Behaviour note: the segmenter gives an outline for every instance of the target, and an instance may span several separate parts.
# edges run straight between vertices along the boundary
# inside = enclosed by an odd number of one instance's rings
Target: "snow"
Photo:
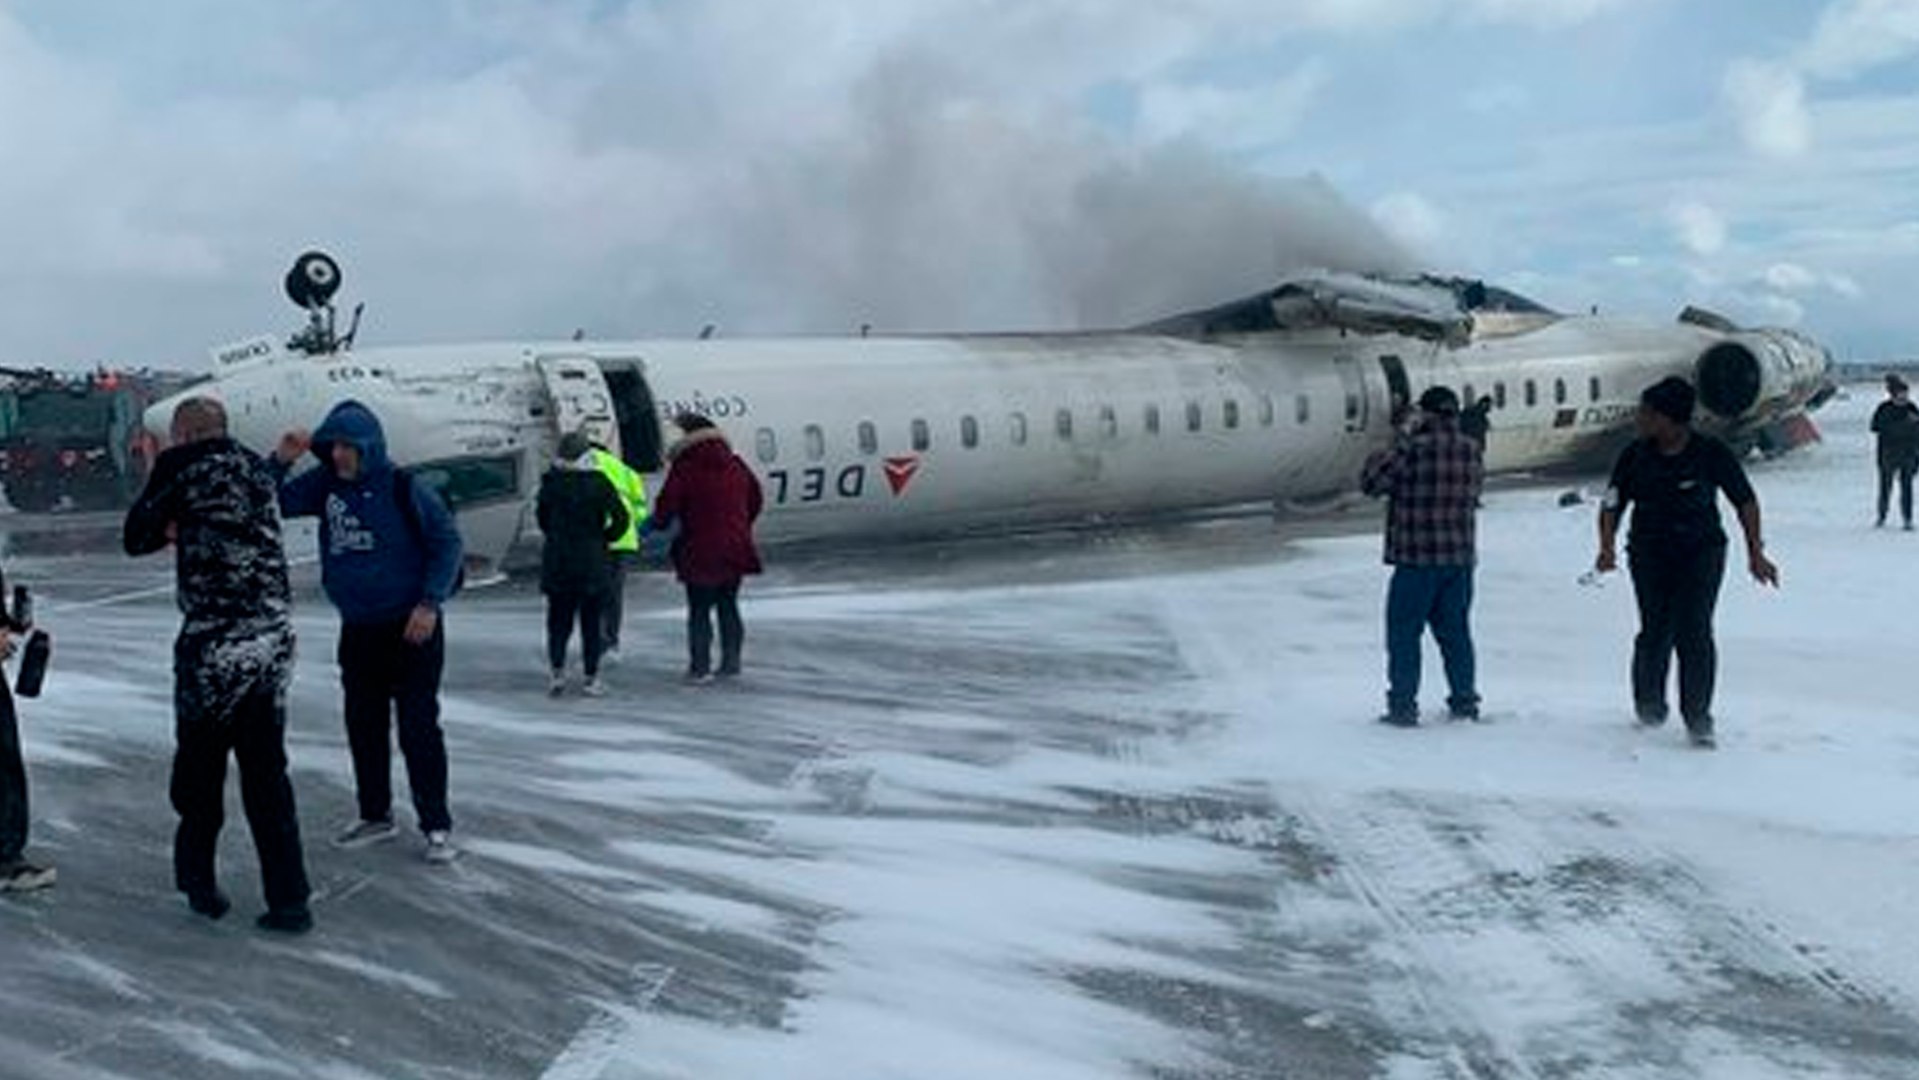
[[[164,569],[80,555],[28,558],[21,569],[51,579],[45,619],[69,618],[46,698],[24,707],[37,806],[36,843],[63,865],[58,895],[0,904],[15,951],[0,979],[0,1045],[99,1074],[818,1078],[1313,1076],[1387,1078],[1909,1077],[1919,1051],[1919,756],[1907,679],[1916,536],[1871,530],[1864,397],[1828,409],[1825,445],[1753,469],[1785,587],[1774,593],[1729,572],[1720,617],[1719,751],[1631,725],[1626,671],[1635,619],[1629,582],[1580,583],[1593,555],[1592,506],[1560,508],[1554,485],[1511,485],[1487,497],[1475,621],[1490,723],[1384,728],[1380,609],[1386,580],[1373,518],[1300,536],[1251,521],[904,554],[787,564],[748,591],[749,674],[740,687],[678,685],[678,609],[666,582],[642,580],[609,698],[546,700],[537,597],[513,588],[470,592],[451,613],[447,713],[462,860],[438,873],[420,865],[412,840],[344,854],[315,839],[352,805],[330,657],[331,614],[306,595],[291,744],[321,923],[313,938],[264,945],[244,927],[191,922],[165,908],[168,605],[148,592]],[[256,900],[237,813],[223,863],[238,905]],[[103,1039],[83,1017],[99,1008],[131,1015]],[[1444,695],[1435,656],[1427,666],[1429,708]]]

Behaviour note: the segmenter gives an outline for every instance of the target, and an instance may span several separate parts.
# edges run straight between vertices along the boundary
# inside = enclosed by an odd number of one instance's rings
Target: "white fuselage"
[[[381,416],[395,462],[458,472],[453,498],[471,552],[494,562],[532,531],[527,505],[561,428],[611,413],[597,371],[639,373],[651,424],[691,409],[714,419],[764,483],[767,511],[760,530],[768,539],[882,537],[1016,527],[1327,496],[1352,489],[1365,455],[1388,441],[1394,401],[1438,384],[1500,398],[1488,447],[1488,468],[1504,472],[1564,464],[1618,443],[1643,387],[1669,373],[1690,374],[1695,358],[1719,336],[1696,327],[1570,318],[1451,349],[1405,337],[1316,331],[1196,340],[1142,333],[466,345],[369,349],[321,356],[283,354],[238,365],[186,393],[210,393],[225,400],[236,438],[264,452],[289,428],[311,428],[340,400],[359,399]],[[163,401],[148,417],[162,431],[172,405]]]

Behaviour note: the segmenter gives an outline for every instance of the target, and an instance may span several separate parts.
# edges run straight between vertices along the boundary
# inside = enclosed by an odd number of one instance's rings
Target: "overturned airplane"
[[[714,419],[764,481],[769,512],[761,528],[770,539],[940,535],[1323,498],[1353,489],[1363,457],[1389,440],[1394,411],[1434,384],[1494,403],[1487,461],[1494,472],[1589,467],[1605,460],[1628,438],[1640,389],[1671,373],[1696,380],[1709,424],[1743,448],[1777,453],[1817,437],[1806,415],[1830,392],[1827,351],[1792,330],[1746,329],[1693,309],[1673,324],[1559,314],[1513,293],[1467,279],[1304,273],[1253,297],[1131,329],[1105,332],[731,340],[509,342],[353,349],[354,328],[336,335],[332,305],[340,269],[322,253],[308,253],[287,277],[288,294],[310,314],[309,327],[288,342],[265,336],[217,351],[213,376],[188,390],[225,401],[238,439],[266,452],[286,429],[313,426],[335,402],[358,398],[384,417],[393,458],[439,488],[459,515],[470,553],[487,571],[534,532],[529,503],[560,434],[583,429],[648,475],[664,470],[674,415],[693,410]],[[163,435],[176,398],[152,407],[147,424]]]

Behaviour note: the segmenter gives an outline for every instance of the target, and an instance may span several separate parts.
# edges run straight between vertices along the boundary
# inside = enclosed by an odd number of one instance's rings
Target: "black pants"
[[[604,609],[606,598],[603,594],[554,593],[547,596],[547,645],[551,669],[556,672],[563,670],[574,623],[578,622],[582,641],[583,671],[589,679],[597,675],[603,652]]]
[[[345,699],[345,723],[354,766],[360,815],[363,820],[386,820],[391,816],[390,731],[397,712],[398,738],[420,827],[425,832],[451,829],[447,800],[448,765],[439,715],[438,697],[444,662],[444,618],[431,638],[417,646],[404,641],[405,623],[343,624],[337,653]]]
[[[1878,463],[1879,477],[1877,508],[1877,520],[1882,525],[1888,516],[1893,486],[1896,478],[1899,486],[1900,506],[1903,521],[1909,525],[1913,522],[1913,487],[1915,471],[1919,464],[1906,460],[1881,458]]]
[[[685,585],[688,607],[689,672],[700,676],[711,672],[711,649],[713,638],[713,616],[717,611],[721,645],[720,674],[736,674],[740,671],[744,632],[738,601],[741,584],[738,580],[723,586]]]
[[[28,829],[28,791],[19,738],[17,716],[13,697],[4,680],[0,678],[0,865],[18,859],[24,852]]]
[[[269,687],[245,697],[227,719],[186,716],[176,717],[176,748],[170,786],[171,803],[180,817],[174,847],[175,887],[190,894],[207,894],[216,888],[215,855],[224,817],[224,791],[227,760],[230,753],[238,765],[243,806],[258,856],[267,905],[274,910],[303,907],[309,894],[292,786],[286,772],[284,699]]]
[[[625,583],[630,566],[637,558],[637,552],[613,551],[608,553],[608,562],[611,588],[603,603],[603,639],[605,648],[610,650],[619,648],[623,620]]]
[[[1635,701],[1642,717],[1664,717],[1666,710],[1666,688],[1671,659],[1676,651],[1679,663],[1680,710],[1690,730],[1711,731],[1711,708],[1716,676],[1716,650],[1711,623],[1725,569],[1727,547],[1720,543],[1669,550],[1632,551],[1630,567],[1640,614],[1640,631],[1635,643],[1632,674]]]

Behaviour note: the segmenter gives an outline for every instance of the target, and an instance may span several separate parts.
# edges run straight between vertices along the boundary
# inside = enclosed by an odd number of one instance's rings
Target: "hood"
[[[731,448],[724,435],[718,428],[708,428],[691,433],[672,445],[667,452],[668,459],[675,462],[688,457],[696,460],[703,456],[713,455],[730,456]]]
[[[362,458],[362,475],[371,475],[391,468],[382,426],[376,415],[362,403],[350,399],[333,407],[313,435],[311,451],[325,467],[331,468],[331,451],[334,443],[343,442],[358,448]]]

